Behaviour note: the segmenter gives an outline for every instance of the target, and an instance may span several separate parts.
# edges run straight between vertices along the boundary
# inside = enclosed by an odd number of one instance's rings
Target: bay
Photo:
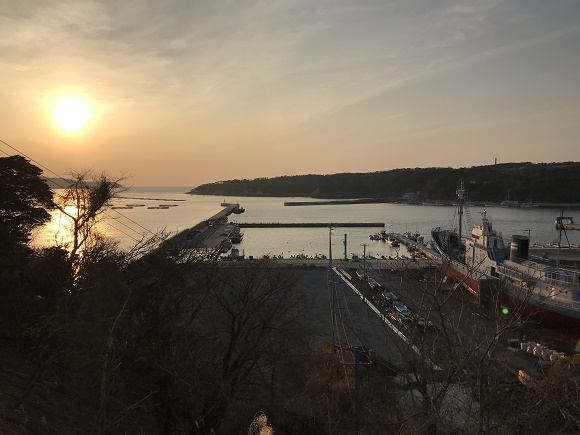
[[[241,197],[205,196],[185,194],[191,187],[134,187],[113,201],[113,206],[142,205],[131,209],[112,209],[108,211],[103,222],[99,224],[99,230],[106,235],[119,240],[122,246],[129,247],[144,234],[149,234],[162,230],[173,233],[189,228],[221,211],[221,202],[238,203],[247,210],[243,214],[230,216],[230,221],[244,223],[305,222],[332,222],[337,223],[370,222],[384,223],[386,232],[402,232],[420,233],[428,242],[432,227],[456,225],[455,207],[447,206],[396,204],[360,204],[293,206],[283,206],[286,201],[309,201],[305,198]],[[344,240],[346,235],[346,254],[350,257],[353,253],[362,256],[363,252],[374,257],[406,255],[408,251],[403,247],[396,249],[381,241],[371,241],[368,235],[378,232],[382,228],[337,228],[331,231],[327,228],[244,228],[244,237],[238,248],[247,256],[260,257],[265,255],[289,257],[293,255],[304,255],[310,257],[329,255],[330,247],[334,258],[342,258],[345,254]],[[554,220],[560,213],[561,209],[486,207],[486,212],[495,229],[507,240],[514,234],[530,235],[531,244],[547,245],[556,241],[559,233],[554,229]],[[66,220],[54,213],[52,222],[34,233],[33,243],[37,246],[53,245],[58,239],[62,244],[66,238]],[[580,231],[569,231],[562,235],[562,245],[580,246]],[[469,207],[472,225],[479,225],[484,207]],[[160,205],[173,205],[165,209],[149,209]],[[573,212],[563,214],[574,216]]]

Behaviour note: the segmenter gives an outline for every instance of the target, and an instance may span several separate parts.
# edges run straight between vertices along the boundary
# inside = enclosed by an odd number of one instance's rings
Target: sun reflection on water
[[[64,208],[65,213],[59,210],[50,210],[51,220],[46,224],[32,232],[31,245],[36,248],[40,248],[52,246],[57,246],[69,249],[72,247],[74,239],[74,222],[67,214],[75,216],[77,212],[76,206],[69,205]],[[97,222],[93,230],[100,234],[104,228],[103,222]]]

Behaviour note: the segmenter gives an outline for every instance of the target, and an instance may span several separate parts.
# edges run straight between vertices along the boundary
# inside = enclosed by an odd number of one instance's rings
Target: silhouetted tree
[[[18,247],[23,247],[28,243],[31,231],[35,228],[49,221],[50,215],[47,210],[54,207],[53,194],[47,183],[41,177],[42,170],[20,155],[0,158],[0,253],[3,257],[12,252]]]
[[[81,172],[73,171],[69,174],[72,179],[69,186],[57,195],[56,206],[60,212],[70,219],[72,226],[70,233],[72,241],[67,247],[71,264],[77,261],[79,251],[83,249],[98,235],[95,230],[101,216],[107,209],[112,199],[120,192],[125,190],[120,183],[124,180],[124,176],[113,180],[104,173],[97,175],[90,171]]]
[[[11,337],[17,344],[21,326],[33,315],[37,314],[38,302],[37,293],[30,288],[30,265],[36,261],[33,250],[28,247],[31,231],[49,220],[51,216],[47,210],[53,207],[52,192],[41,176],[42,171],[22,156],[17,155],[0,159],[0,322],[0,337]]]

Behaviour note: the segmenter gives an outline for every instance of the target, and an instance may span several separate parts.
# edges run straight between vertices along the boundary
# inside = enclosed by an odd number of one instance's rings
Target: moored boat
[[[574,223],[573,217],[559,216],[555,219],[554,224],[556,229],[559,230],[580,230],[580,225]]]
[[[239,226],[235,226],[231,232],[229,237],[231,242],[236,244],[241,242],[243,238],[243,234],[241,231]]]
[[[509,245],[504,241],[500,233],[494,230],[485,210],[482,214],[482,224],[472,229],[471,237],[466,239],[464,248],[460,242],[462,237],[457,232],[437,228],[432,231],[433,240],[436,248],[441,254],[443,271],[447,276],[460,283],[475,295],[479,295],[481,279],[496,280],[500,291],[500,302],[502,306],[513,310],[524,319],[530,319],[550,328],[557,329],[577,339],[580,335],[580,271],[570,270],[533,261],[528,259],[529,237],[518,235],[513,236]]]
[[[505,200],[501,202],[500,206],[505,208],[514,207],[520,207],[520,205],[518,201],[510,200]]]
[[[571,270],[540,263],[529,259],[525,249],[523,257],[511,258],[496,266],[496,276],[502,279],[502,292],[501,299],[502,305],[521,311],[522,315],[538,322],[544,326],[559,330],[570,335],[578,336],[580,332],[580,271]]]
[[[395,236],[391,234],[391,235],[388,236],[387,242],[389,246],[394,247],[399,247],[400,245],[400,243]]]
[[[232,210],[232,213],[237,214],[241,214],[245,212],[245,208],[244,208],[238,203],[236,207]]]
[[[230,240],[226,240],[221,246],[219,253],[227,253],[232,247],[232,243]]]
[[[473,228],[471,237],[462,244],[460,234],[452,230],[444,230],[437,228],[432,231],[432,235],[436,250],[441,254],[444,273],[452,279],[460,283],[468,290],[475,295],[479,295],[479,281],[488,276],[494,276],[497,263],[504,261],[508,251],[500,233],[495,232],[485,210],[482,214],[482,224]]]

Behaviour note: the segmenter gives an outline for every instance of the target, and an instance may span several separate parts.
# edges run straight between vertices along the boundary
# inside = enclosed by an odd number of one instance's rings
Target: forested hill
[[[450,168],[427,168],[399,169],[369,173],[344,173],[329,175],[308,175],[222,181],[201,185],[191,190],[192,194],[234,196],[306,197],[332,199],[367,198],[381,198],[387,200],[398,200],[406,193],[418,193],[417,200],[431,199],[452,200],[456,198],[455,192],[460,180],[464,180],[470,200],[477,201],[500,202],[507,199],[522,202],[553,203],[580,203],[580,162],[567,162],[563,163],[512,163],[454,169]]]

